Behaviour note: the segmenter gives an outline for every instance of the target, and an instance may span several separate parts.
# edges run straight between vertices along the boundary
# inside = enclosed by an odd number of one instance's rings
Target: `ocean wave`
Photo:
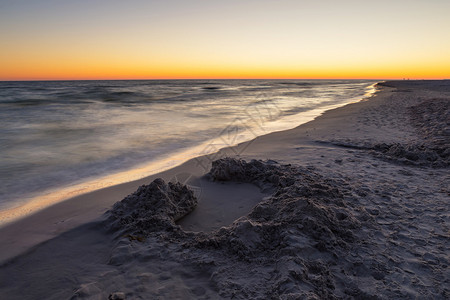
[[[222,88],[223,87],[212,86],[210,87],[202,87],[203,90],[221,90]]]

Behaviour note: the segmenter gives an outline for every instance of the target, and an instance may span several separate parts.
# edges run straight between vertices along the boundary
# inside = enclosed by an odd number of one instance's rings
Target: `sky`
[[[264,0],[235,1],[195,0],[190,1],[172,0],[129,0],[125,1],[107,0],[0,0],[0,80],[132,79],[237,78],[359,78],[382,79],[405,78],[417,79],[450,78],[450,0],[382,0],[378,1],[328,0],[317,1],[289,0],[268,1]]]

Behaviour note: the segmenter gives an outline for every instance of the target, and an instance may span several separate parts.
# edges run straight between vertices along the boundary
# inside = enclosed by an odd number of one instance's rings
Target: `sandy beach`
[[[176,168],[136,181],[96,191],[64,201],[0,229],[0,298],[6,299],[450,299],[449,165],[450,161],[450,81],[393,81],[378,84],[378,92],[371,98],[328,111],[314,120],[291,130],[272,133],[210,155],[193,159]]]

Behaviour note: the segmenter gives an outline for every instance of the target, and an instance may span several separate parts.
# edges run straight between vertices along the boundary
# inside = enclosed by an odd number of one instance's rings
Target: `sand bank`
[[[202,158],[192,160],[179,167],[145,179],[94,192],[59,204],[1,229],[2,244],[0,253],[3,263],[0,269],[0,293],[9,299],[102,299],[171,298],[204,299],[225,298],[242,299],[425,298],[445,299],[450,297],[448,264],[449,232],[449,124],[450,83],[446,81],[385,82],[376,96],[364,101],[329,111],[313,121],[291,130],[270,134]],[[30,249],[33,245],[50,237],[55,237]]]

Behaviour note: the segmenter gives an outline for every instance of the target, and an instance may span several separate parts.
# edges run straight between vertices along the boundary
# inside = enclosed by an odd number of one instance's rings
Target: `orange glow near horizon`
[[[428,3],[417,0],[399,0],[394,3],[384,0],[376,1],[378,9],[373,9],[374,3],[362,3],[349,0],[339,4],[330,0],[324,0],[320,3],[288,0],[272,1],[230,1],[226,3],[196,0],[186,3],[180,0],[169,0],[159,3],[138,0],[132,5],[119,1],[94,0],[88,4],[55,2],[50,0],[44,0],[37,3],[33,1],[16,2],[0,5],[0,80],[82,80],[105,79],[296,79],[439,79],[450,78],[450,39],[445,38],[450,30],[450,21],[446,12],[450,11],[450,2],[438,0]]]
[[[0,80],[102,80],[119,80],[134,79],[138,80],[153,79],[401,79],[405,78],[414,79],[449,79],[450,66],[433,67],[429,66],[403,66],[399,69],[380,66],[364,66],[360,68],[354,67],[309,68],[295,67],[290,68],[262,67],[251,66],[233,67],[202,68],[195,66],[185,66],[181,69],[174,66],[141,67],[137,66],[115,65],[111,63],[93,64],[79,66],[73,65],[59,65],[55,66],[40,64],[35,64],[21,67],[17,66],[3,67],[0,73]]]

